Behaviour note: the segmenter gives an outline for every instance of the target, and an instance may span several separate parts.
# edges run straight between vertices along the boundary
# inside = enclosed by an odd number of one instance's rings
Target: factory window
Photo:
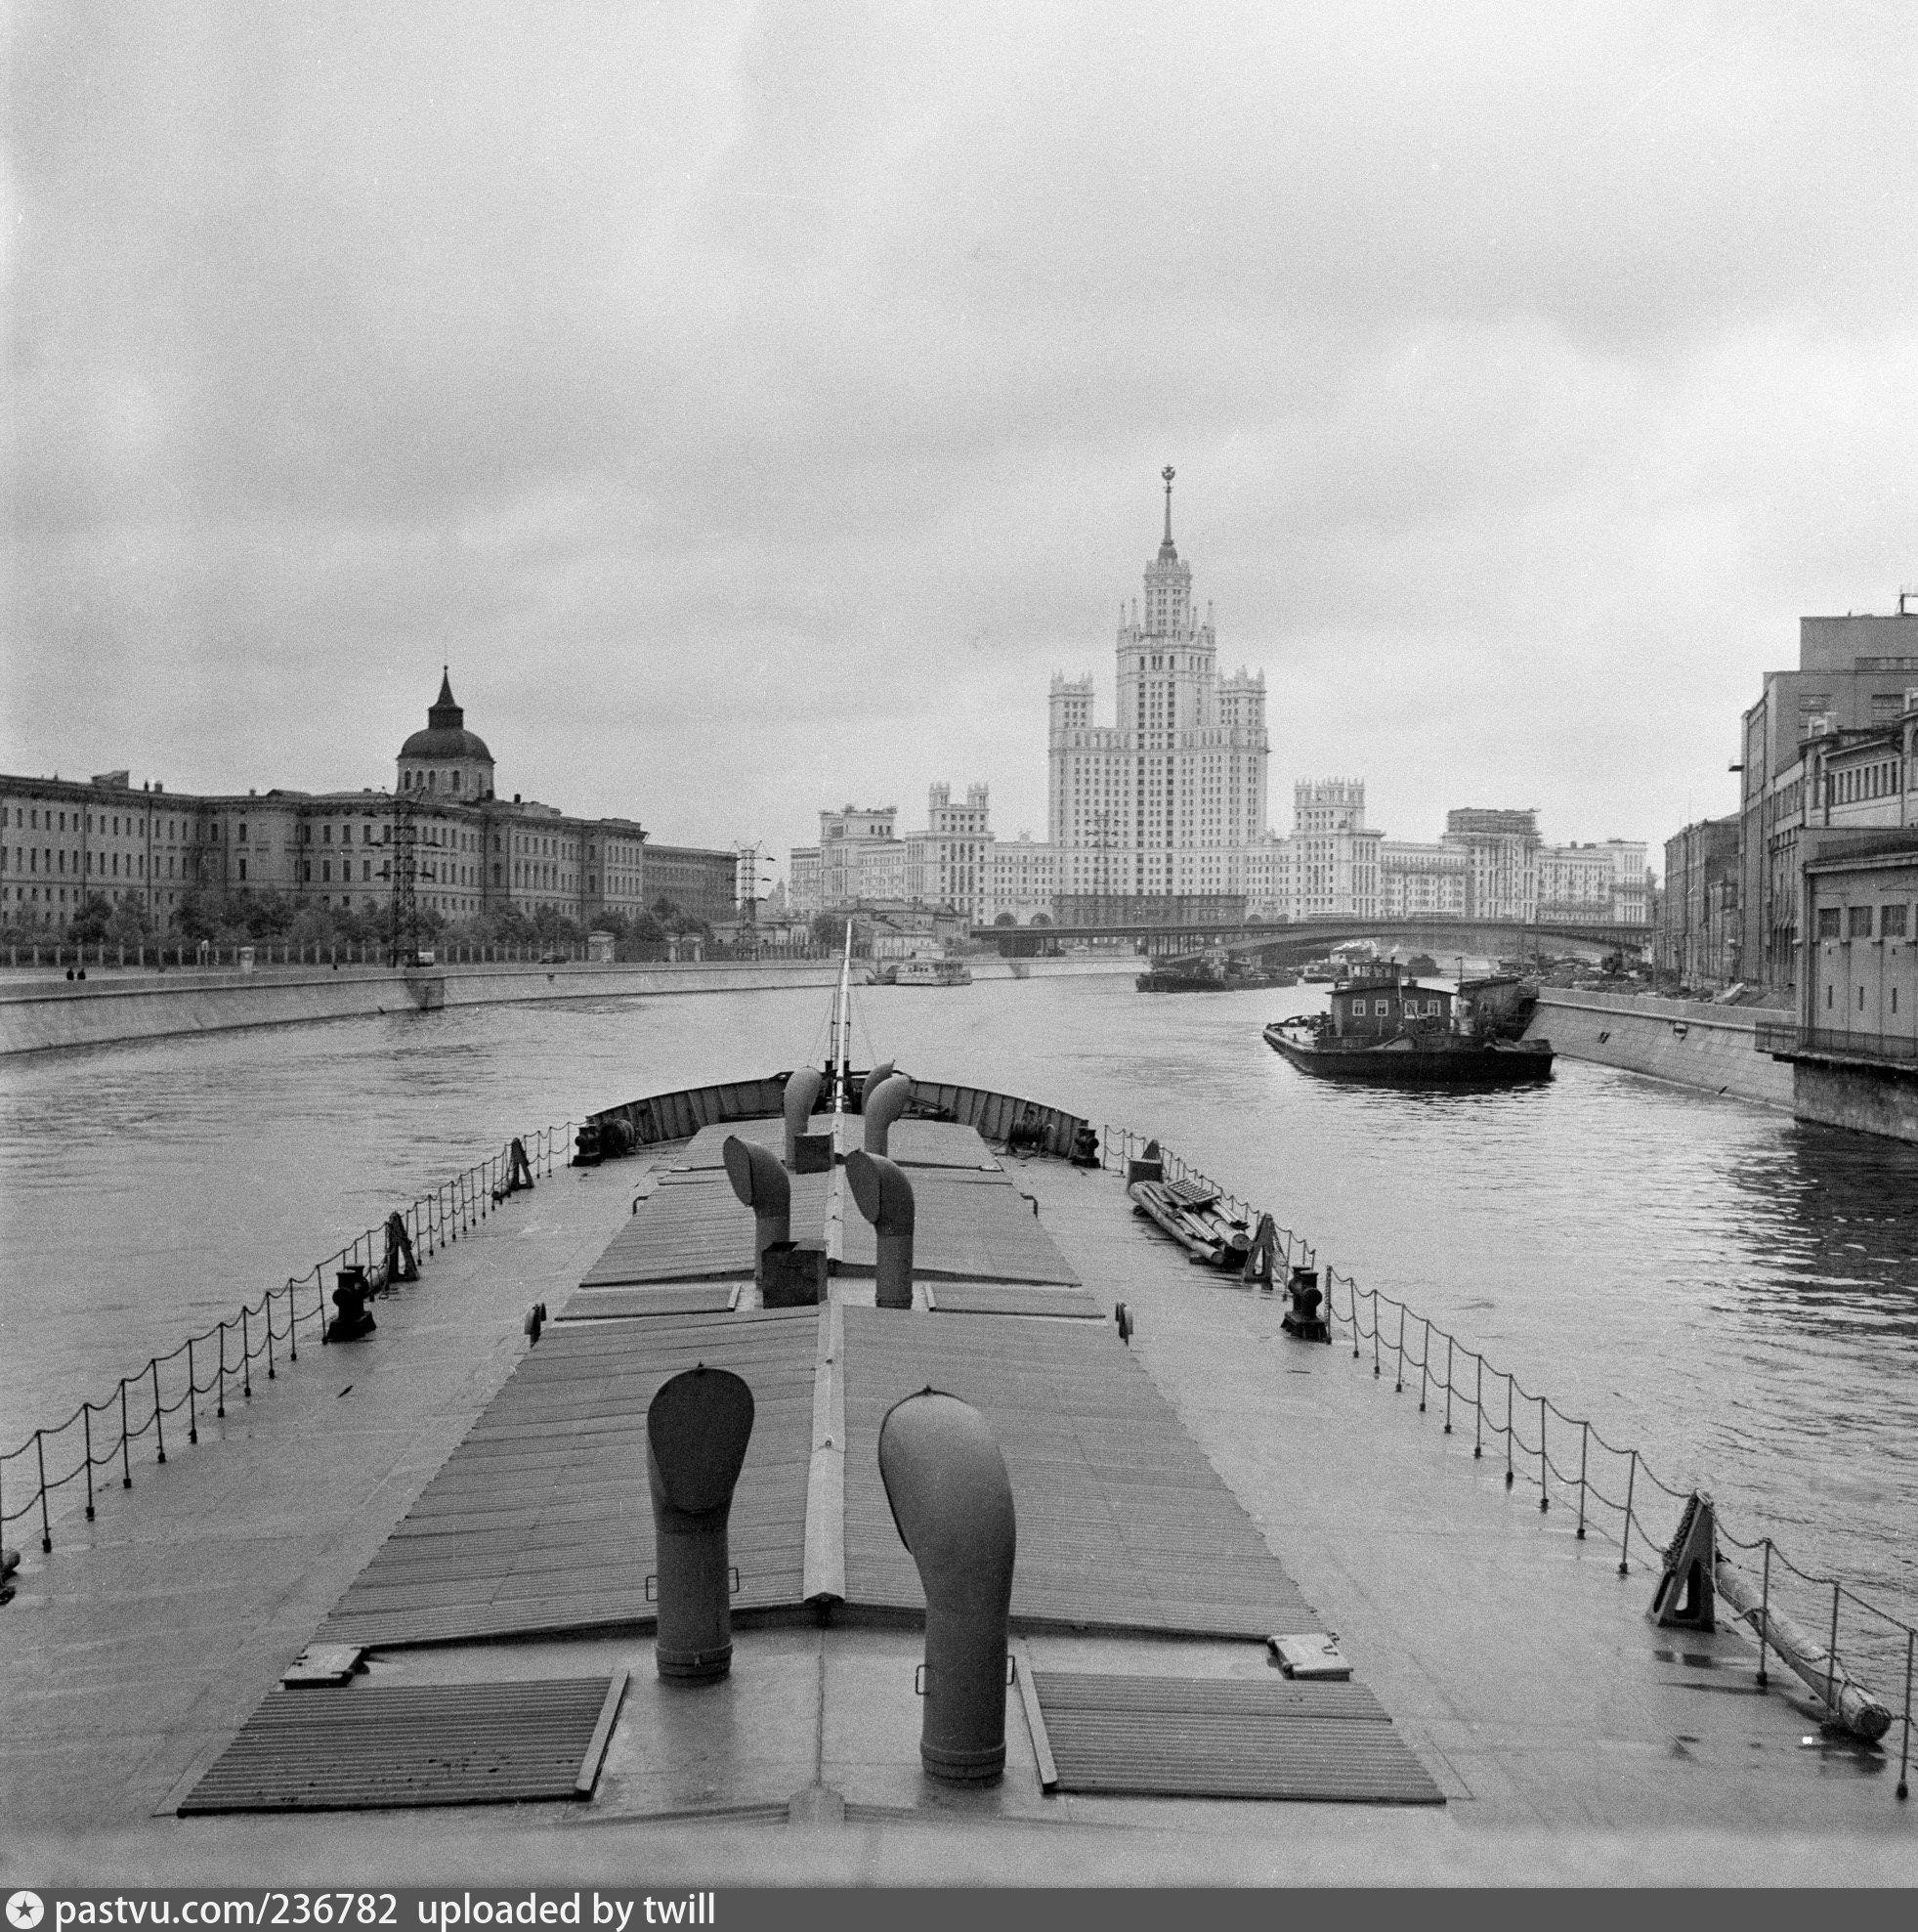
[[[1900,903],[1894,905],[1886,905],[1881,909],[1880,925],[1880,935],[1886,938],[1903,938],[1907,933],[1907,907]]]
[[[1870,938],[1872,928],[1872,908],[1867,906],[1853,906],[1849,908],[1849,927],[1847,936],[1853,938]]]
[[[247,860],[242,856],[238,862],[238,878],[243,882],[247,878]]]
[[[1817,936],[1821,939],[1835,939],[1841,936],[1841,914],[1838,908],[1818,908],[1817,917]]]

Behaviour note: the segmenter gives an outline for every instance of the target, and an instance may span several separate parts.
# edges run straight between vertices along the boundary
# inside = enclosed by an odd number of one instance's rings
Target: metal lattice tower
[[[389,859],[382,875],[391,880],[389,942],[389,966],[408,965],[417,957],[419,932],[416,889],[417,874],[417,826],[413,799],[404,792],[396,796],[391,827],[392,843]]]

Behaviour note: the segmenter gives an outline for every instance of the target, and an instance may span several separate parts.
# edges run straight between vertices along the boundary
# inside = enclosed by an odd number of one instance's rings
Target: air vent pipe
[[[907,1075],[893,1073],[875,1089],[870,1082],[864,1093],[862,1108],[864,1125],[863,1136],[865,1152],[883,1156],[887,1151],[890,1126],[902,1115],[911,1098],[913,1083]]]
[[[913,1304],[913,1260],[915,1206],[913,1187],[900,1168],[885,1157],[857,1149],[846,1156],[845,1175],[861,1213],[874,1224],[876,1235],[876,1304],[882,1309],[910,1309]]]
[[[863,1109],[886,1079],[894,1073],[895,1067],[891,1060],[880,1060],[868,1074],[861,1089],[861,1105]]]
[[[647,1464],[656,1533],[657,1662],[661,1678],[689,1682],[709,1682],[728,1675],[731,1659],[728,1524],[731,1502],[752,1430],[754,1406],[750,1389],[737,1374],[701,1365],[670,1378],[654,1396],[647,1413]]]
[[[950,1395],[929,1390],[900,1401],[883,1417],[877,1458],[895,1524],[918,1570],[926,1603],[921,1760],[928,1777],[955,1782],[995,1782],[1004,1769],[1008,1616],[1016,1545],[1014,1503],[1002,1455],[980,1412]]]
[[[823,1088],[823,1077],[818,1069],[804,1066],[789,1076],[784,1095],[785,1142],[785,1165],[789,1171],[796,1171],[797,1139],[807,1132],[811,1117]]]
[[[731,1135],[723,1144],[724,1166],[737,1197],[755,1214],[755,1261],[772,1243],[790,1241],[790,1183],[786,1171],[770,1150]]]

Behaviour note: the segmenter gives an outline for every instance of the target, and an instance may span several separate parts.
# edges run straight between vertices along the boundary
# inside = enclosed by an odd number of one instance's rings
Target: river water
[[[1918,1612],[1918,1147],[1799,1124],[1764,1108],[1565,1059],[1543,1088],[1460,1096],[1350,1091],[1300,1076],[1262,1045],[1260,1022],[1324,1000],[1316,988],[1178,998],[1139,994],[1117,976],[983,981],[959,990],[871,988],[857,1003],[858,1062],[882,1052],[915,1074],[998,1088],[1159,1136],[1215,1180],[1304,1233],[1342,1273],[1399,1298],[1616,1442],[1641,1449],[1667,1482],[1710,1486],[1735,1534],[1770,1534],[1799,1565],[1835,1571],[1908,1618]],[[111,1393],[119,1377],[284,1280],[508,1138],[642,1094],[792,1067],[824,1050],[826,996],[806,990],[450,1009],[0,1059],[0,1204],[8,1287],[0,1303],[0,1449]],[[1554,1451],[1577,1464],[1575,1434]]]

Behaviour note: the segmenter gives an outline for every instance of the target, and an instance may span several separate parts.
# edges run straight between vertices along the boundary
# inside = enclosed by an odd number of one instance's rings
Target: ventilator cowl
[[[882,1420],[878,1447],[879,1468],[897,1529],[918,1569],[926,1604],[921,1759],[928,1776],[950,1782],[997,1782],[1004,1767],[1008,1615],[1016,1547],[1014,1504],[1003,1457],[979,1411],[949,1395],[928,1390],[897,1403]]]
[[[656,1394],[647,1412],[648,1476],[656,1530],[657,1659],[661,1677],[684,1681],[710,1681],[727,1675],[731,1662],[728,1524],[731,1502],[752,1431],[754,1406],[750,1389],[737,1374],[701,1365],[670,1378]]]
[[[790,1182],[785,1169],[769,1149],[729,1135],[722,1149],[725,1168],[737,1197],[755,1214],[755,1259],[774,1243],[790,1241]]]
[[[890,1127],[904,1112],[912,1097],[913,1084],[909,1076],[893,1073],[875,1089],[869,1083],[863,1098],[863,1143],[865,1152],[881,1155],[887,1154]]]
[[[913,1257],[915,1207],[913,1186],[897,1164],[880,1155],[855,1150],[846,1156],[845,1175],[859,1210],[874,1226],[876,1238],[876,1303],[879,1308],[910,1309],[913,1305]]]
[[[805,1134],[823,1088],[823,1076],[817,1068],[804,1067],[794,1071],[788,1079],[784,1095],[785,1141],[785,1164],[789,1171],[796,1171],[798,1138]]]

